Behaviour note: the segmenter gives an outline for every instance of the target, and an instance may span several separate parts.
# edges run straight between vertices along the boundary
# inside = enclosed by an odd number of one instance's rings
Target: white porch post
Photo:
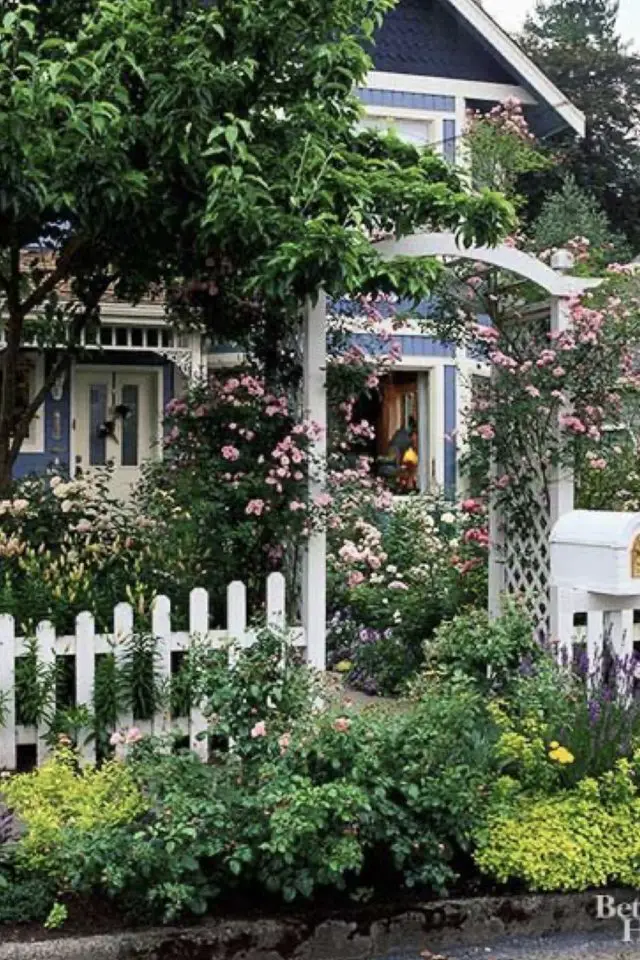
[[[422,495],[428,493],[430,488],[430,477],[429,466],[431,455],[429,439],[430,432],[429,427],[429,373],[422,372],[417,374],[417,401],[418,423],[418,489]]]
[[[305,305],[303,370],[304,374],[304,405],[307,418],[317,424],[321,431],[313,446],[313,455],[319,462],[312,467],[310,479],[310,491],[312,499],[323,490],[325,481],[324,466],[327,450],[326,339],[326,295],[320,290],[315,307],[309,299]],[[307,661],[316,669],[324,670],[326,666],[326,532],[322,530],[310,536],[304,561],[303,574],[302,619],[306,634]]]

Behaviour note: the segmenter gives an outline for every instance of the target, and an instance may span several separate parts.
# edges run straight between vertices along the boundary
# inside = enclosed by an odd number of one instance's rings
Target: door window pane
[[[139,405],[139,389],[137,385],[123,385],[121,401],[123,408],[121,452],[121,460],[122,466],[138,466]]]
[[[90,385],[90,427],[89,460],[90,466],[106,466],[106,446],[107,440],[104,428],[107,417],[107,385],[103,383]]]

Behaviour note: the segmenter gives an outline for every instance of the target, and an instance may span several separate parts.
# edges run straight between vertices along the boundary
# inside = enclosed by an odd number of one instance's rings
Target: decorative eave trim
[[[585,115],[567,99],[567,98],[531,60],[509,35],[475,0],[447,0],[450,6],[514,68],[528,86],[539,95],[541,99],[553,108],[580,137],[584,137],[586,128]]]

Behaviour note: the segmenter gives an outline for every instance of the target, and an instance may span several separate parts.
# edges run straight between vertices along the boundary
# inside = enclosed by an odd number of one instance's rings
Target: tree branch
[[[58,284],[68,273],[72,260],[85,241],[79,236],[71,238],[65,247],[64,251],[58,259],[55,267],[47,277],[31,293],[20,307],[23,318],[27,316],[32,310],[42,302],[47,295],[53,291]]]
[[[22,444],[28,434],[30,424],[60,375],[69,369],[81,333],[84,328],[91,313],[95,310],[108,287],[115,277],[111,276],[104,279],[89,301],[84,304],[84,308],[75,314],[69,328],[67,343],[64,351],[56,360],[45,377],[43,384],[20,417],[13,434],[10,454],[11,462],[14,463],[21,450]]]

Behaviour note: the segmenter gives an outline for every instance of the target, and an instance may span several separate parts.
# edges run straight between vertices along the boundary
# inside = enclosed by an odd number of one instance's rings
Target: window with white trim
[[[418,147],[424,147],[434,144],[436,140],[434,120],[426,119],[408,119],[368,115],[359,123],[360,129],[373,129],[383,131],[393,130],[401,139]]]
[[[20,355],[17,364],[16,420],[41,388],[44,381],[44,357],[40,354],[25,352]],[[29,425],[29,431],[21,447],[21,453],[44,453],[44,408],[42,406]],[[0,390],[2,381],[2,373],[0,369]]]

